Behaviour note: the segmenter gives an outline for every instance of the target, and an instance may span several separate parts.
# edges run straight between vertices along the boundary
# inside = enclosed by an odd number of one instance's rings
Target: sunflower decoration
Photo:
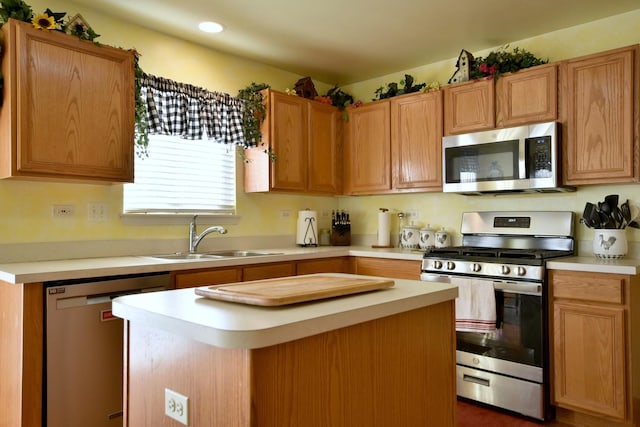
[[[37,29],[48,30],[54,30],[63,31],[63,19],[66,14],[65,12],[58,13],[54,12],[47,8],[45,12],[35,15],[31,21],[32,25]]]
[[[49,30],[56,29],[56,23],[54,17],[50,16],[45,13],[41,13],[36,15],[32,20],[33,26],[37,29]]]

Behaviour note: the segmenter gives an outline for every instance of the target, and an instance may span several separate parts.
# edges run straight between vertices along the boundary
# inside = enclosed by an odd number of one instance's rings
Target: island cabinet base
[[[453,427],[457,426],[456,415],[454,301],[441,303],[264,348],[254,349],[222,349],[134,322],[126,321],[125,384],[125,427],[158,426],[181,426],[177,422],[164,415],[164,392],[167,388],[189,397],[189,426],[198,427],[299,427],[396,426]]]

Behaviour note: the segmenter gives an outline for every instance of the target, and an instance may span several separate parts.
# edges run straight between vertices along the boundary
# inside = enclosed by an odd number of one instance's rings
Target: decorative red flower
[[[326,104],[332,105],[332,101],[330,97],[326,96],[316,96],[315,99],[317,101]]]

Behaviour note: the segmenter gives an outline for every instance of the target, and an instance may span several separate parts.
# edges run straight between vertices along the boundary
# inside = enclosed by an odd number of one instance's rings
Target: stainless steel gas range
[[[545,263],[547,259],[574,254],[573,212],[537,211],[511,212],[468,212],[463,214],[461,227],[462,245],[457,247],[427,249],[423,257],[421,281],[445,281],[459,284],[460,296],[456,302],[457,368],[457,391],[459,396],[516,412],[529,417],[544,420],[551,416],[549,405],[548,308]],[[463,304],[468,304],[477,315],[461,314]],[[486,316],[489,311],[489,317],[469,320],[465,318]]]

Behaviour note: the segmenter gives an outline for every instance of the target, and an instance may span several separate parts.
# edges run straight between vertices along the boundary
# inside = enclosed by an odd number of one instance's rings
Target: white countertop
[[[166,260],[145,256],[122,256],[98,258],[84,258],[61,260],[6,263],[0,263],[0,280],[10,283],[34,283],[44,281],[91,278],[95,277],[173,271],[289,261],[341,256],[358,256],[422,261],[423,251],[404,250],[396,248],[384,249],[361,246],[329,246],[327,247],[264,248],[256,249],[263,252],[277,253],[277,255],[195,260]],[[549,260],[546,265],[548,269],[567,270],[635,275],[640,273],[640,259],[628,258],[617,260],[607,260],[588,256],[560,258]]]
[[[138,322],[211,345],[224,348],[261,348],[301,338],[451,300],[457,297],[457,286],[438,282],[428,283],[408,280],[393,279],[395,284],[393,288],[279,307],[263,307],[208,299],[196,295],[193,288],[117,297],[113,302],[113,313],[134,323]],[[368,276],[326,273],[322,276],[363,278]]]
[[[579,257],[568,257],[549,260],[546,264],[546,268],[550,270],[563,270],[580,271],[598,273],[607,273],[631,275],[637,275],[640,271],[640,260],[632,258],[614,259],[604,259],[593,257]]]
[[[359,256],[376,257],[392,259],[422,260],[423,252],[397,249],[376,249],[368,247],[356,247],[350,246],[340,247],[328,247],[257,249],[262,252],[278,253],[276,255],[190,260],[167,260],[155,258],[148,256],[131,256],[76,259],[46,261],[9,263],[0,264],[0,280],[11,283],[32,283],[44,281],[90,278],[94,277],[161,272],[254,264],[342,256]]]

